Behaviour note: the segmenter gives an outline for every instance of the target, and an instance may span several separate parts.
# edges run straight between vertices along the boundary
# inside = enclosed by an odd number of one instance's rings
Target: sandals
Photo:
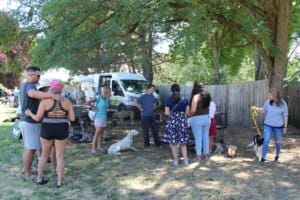
[[[203,161],[201,162],[206,161],[208,160],[208,155],[202,155],[195,157],[193,160],[193,161],[201,163],[199,162]]]
[[[42,179],[41,181],[37,181],[36,184],[39,185],[44,185],[48,183],[48,180],[43,178]]]
[[[31,175],[28,177],[23,176],[22,179],[25,181],[32,181],[36,180],[37,176],[32,174],[33,175]]]
[[[60,184],[56,183],[55,186],[57,189],[62,187],[63,185],[63,183]]]
[[[96,152],[90,152],[91,155],[94,156],[95,156],[99,154]]]

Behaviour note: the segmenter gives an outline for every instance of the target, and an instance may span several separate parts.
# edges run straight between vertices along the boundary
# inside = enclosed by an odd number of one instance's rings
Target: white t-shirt
[[[209,108],[209,114],[210,118],[214,118],[216,111],[216,104],[212,101],[210,101]]]

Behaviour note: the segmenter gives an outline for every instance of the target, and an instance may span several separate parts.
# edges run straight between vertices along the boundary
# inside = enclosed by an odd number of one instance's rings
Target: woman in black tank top
[[[202,86],[200,84],[196,83],[192,91],[191,98],[191,104],[190,111],[189,115],[192,117],[191,120],[191,126],[195,141],[196,154],[197,154],[195,160],[200,162],[202,160],[208,158],[209,152],[209,131],[210,123],[209,110],[210,96],[208,92],[204,90]]]
[[[64,155],[68,137],[68,132],[69,126],[68,121],[75,121],[75,116],[72,104],[68,99],[62,97],[60,102],[52,99],[43,99],[40,103],[37,113],[34,115],[30,110],[26,110],[25,114],[32,117],[34,120],[39,121],[42,119],[42,129],[40,138],[42,146],[42,154],[38,164],[38,171],[37,184],[40,185],[47,184],[48,180],[43,179],[43,172],[52,147],[54,143],[56,153],[57,165],[57,178],[56,187],[61,187],[62,185],[63,173],[64,175],[65,162]],[[57,80],[52,80],[50,83],[50,92],[56,94],[61,94],[64,86],[62,82]]]

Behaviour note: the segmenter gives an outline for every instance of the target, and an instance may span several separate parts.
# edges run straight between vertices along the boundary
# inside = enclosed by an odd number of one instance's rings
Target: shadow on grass
[[[143,149],[142,133],[135,140],[135,146],[139,152],[127,151],[118,156],[111,156],[104,153],[94,157],[89,154],[90,144],[81,143],[77,144],[69,142],[66,153],[65,185],[58,190],[54,186],[56,174],[52,172],[49,164],[44,174],[51,182],[44,186],[38,186],[30,182],[25,182],[20,179],[22,142],[11,139],[8,133],[12,123],[1,124],[0,146],[1,156],[1,175],[6,182],[0,181],[0,191],[4,199],[14,198],[35,199],[294,199],[298,198],[300,181],[299,172],[300,135],[288,135],[283,142],[284,146],[280,163],[267,162],[263,167],[256,160],[253,152],[245,147],[249,142],[247,138],[254,134],[251,129],[235,128],[228,128],[229,134],[225,135],[225,141],[238,146],[239,153],[237,158],[229,158],[222,154],[212,156],[208,162],[202,163],[192,163],[186,167],[181,166],[174,168],[171,164],[171,153],[169,148],[162,149],[152,146],[148,149]],[[125,136],[124,130],[131,129],[133,126],[111,127],[106,130],[106,135],[113,135],[119,140]],[[102,146],[107,149],[114,141],[107,141]],[[271,146],[268,160],[271,160],[274,153]],[[194,156],[194,152],[189,152],[190,159]],[[34,165],[38,164],[35,159]],[[139,127],[139,123],[134,126]]]

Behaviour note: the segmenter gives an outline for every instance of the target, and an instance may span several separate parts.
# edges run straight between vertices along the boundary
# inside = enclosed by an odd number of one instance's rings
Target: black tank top
[[[66,119],[68,112],[68,111],[63,108],[60,102],[59,102],[55,100],[54,99],[53,105],[50,109],[46,111],[44,117],[48,118],[49,119]]]

